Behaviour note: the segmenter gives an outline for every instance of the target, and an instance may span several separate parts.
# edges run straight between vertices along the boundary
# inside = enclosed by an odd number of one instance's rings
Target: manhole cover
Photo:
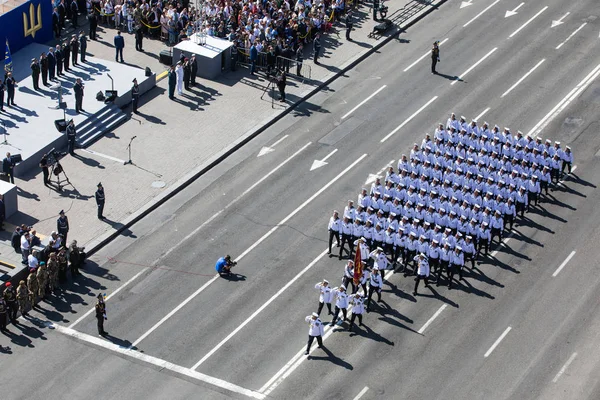
[[[154,188],[164,188],[166,185],[167,184],[163,181],[155,181],[150,185]]]

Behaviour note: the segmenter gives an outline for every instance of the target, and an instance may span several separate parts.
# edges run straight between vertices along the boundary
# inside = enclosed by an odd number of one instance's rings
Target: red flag
[[[360,240],[357,244],[354,261],[354,272],[353,281],[355,285],[358,285],[362,276],[363,272],[363,269],[361,253]]]

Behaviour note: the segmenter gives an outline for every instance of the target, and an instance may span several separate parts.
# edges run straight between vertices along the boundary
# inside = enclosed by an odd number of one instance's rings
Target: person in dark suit
[[[40,64],[40,68],[42,80],[42,82],[44,86],[48,86],[48,60],[45,53],[43,52],[41,53],[39,64]]]
[[[60,0],[62,1],[57,5],[57,7],[59,18],[59,24],[60,30],[64,29],[67,10],[64,3],[64,0]]]
[[[40,90],[39,86],[40,66],[37,59],[33,58],[30,66],[31,68],[32,73],[31,73],[33,84],[34,90]]]
[[[133,81],[133,85],[131,90],[132,96],[132,105],[133,113],[137,113],[139,99],[140,95],[139,86],[136,78],[134,78]]]
[[[2,162],[2,167],[3,173],[10,177],[10,181],[13,185],[14,183],[14,165],[11,156],[10,152],[7,152],[5,157]]]
[[[105,195],[103,187],[101,183],[98,183],[97,188],[98,188],[95,194],[95,197],[97,205],[97,218],[101,220],[105,219],[104,218],[103,213],[105,202]]]
[[[183,65],[184,77],[183,75],[184,82],[184,86],[186,90],[190,90],[191,70],[191,66],[189,61],[186,57]]]
[[[78,6],[76,0],[73,0],[70,5],[71,15],[71,20],[74,30],[76,30],[78,26]]]
[[[64,69],[65,72],[70,71],[69,65],[71,52],[70,47],[68,43],[63,43],[61,49],[62,47],[62,53]]]
[[[52,21],[53,31],[55,35],[56,39],[60,37],[61,30],[60,21],[60,16],[56,7],[54,7],[52,15]]]
[[[54,48],[50,47],[47,56],[48,67],[49,79],[50,81],[54,81],[56,78],[55,79],[56,63],[56,58],[54,52]]]
[[[88,17],[89,25],[89,34],[90,40],[96,40],[97,21],[97,17],[96,12],[92,10],[92,11]]]
[[[69,154],[74,155],[75,155],[74,151],[75,147],[76,137],[76,130],[73,119],[71,119],[68,124],[67,128],[66,129],[66,134],[68,142],[68,150]]]
[[[73,88],[75,96],[75,107],[76,113],[80,113],[80,111],[84,111],[82,107],[82,105],[84,94],[84,86],[82,82],[81,78],[77,78],[75,84]]]
[[[74,67],[78,64],[79,42],[79,41],[76,35],[73,35],[69,45],[71,49],[71,62]]]
[[[301,71],[302,67],[303,55],[303,45],[300,43],[296,52],[296,75],[300,77],[302,76]]]
[[[135,47],[137,51],[143,51],[143,30],[141,25],[136,28],[135,33]]]
[[[0,111],[4,111],[4,93],[6,88],[4,83],[0,78]]]
[[[198,66],[195,53],[194,55],[193,53],[190,60],[191,72],[191,85],[194,86],[195,86],[196,82],[196,77],[198,69]]]
[[[117,31],[117,35],[114,38],[114,44],[116,51],[115,56],[115,60],[119,62],[118,58],[120,57],[120,62],[122,63],[124,62],[123,57],[123,51],[124,45],[125,45],[123,36],[122,36],[120,31]]]
[[[18,85],[16,81],[12,76],[12,72],[8,72],[7,77],[6,75],[5,81],[7,92],[7,105],[10,106],[10,105],[14,106],[16,105],[14,101],[15,89]]]
[[[280,92],[280,102],[285,102],[285,97],[286,77],[286,72],[282,71],[280,76],[277,79],[277,86]]]
[[[168,93],[169,99],[174,100],[174,96],[176,85],[177,77],[176,79],[175,67],[171,66],[168,73]]]
[[[352,41],[351,37],[350,36],[353,26],[352,12],[350,11],[349,10],[345,17],[346,33],[346,38],[348,41]]]
[[[11,245],[17,254],[21,253],[20,246],[21,241],[21,237],[23,233],[20,226],[15,226],[15,230],[12,234],[11,239]]]
[[[319,64],[318,59],[321,48],[321,42],[320,33],[317,32],[314,39],[313,44],[314,55],[313,59],[314,63],[318,65]]]
[[[62,70],[63,64],[63,58],[61,49],[61,45],[57,45],[55,50],[54,55],[56,59],[56,76],[60,76],[64,75]]]
[[[87,38],[82,30],[80,33],[79,40],[80,58],[82,63],[85,63],[86,61],[85,59],[87,47]]]

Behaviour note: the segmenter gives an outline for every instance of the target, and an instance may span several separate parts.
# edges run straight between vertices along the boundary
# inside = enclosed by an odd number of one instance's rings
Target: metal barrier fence
[[[311,79],[312,73],[311,66],[304,62],[299,62],[293,59],[285,58],[281,56],[277,56],[272,65],[269,66],[267,53],[259,52],[258,57],[255,63],[255,68],[263,70],[268,73],[276,69],[285,70],[289,75],[300,77],[298,78]],[[239,65],[250,66],[251,64],[249,57],[249,52],[244,48],[237,47],[237,59],[232,61],[234,61]],[[298,66],[300,63],[300,71],[298,71]]]

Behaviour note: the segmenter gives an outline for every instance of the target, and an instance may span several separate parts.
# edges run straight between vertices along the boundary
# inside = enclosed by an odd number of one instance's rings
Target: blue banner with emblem
[[[4,68],[5,72],[12,72],[12,58],[10,50],[8,39],[6,39],[5,55],[4,64]]]
[[[5,61],[6,59],[9,45],[13,53],[34,42],[41,43],[45,43],[53,39],[52,22],[52,3],[47,0],[30,0],[1,15],[0,16],[0,38],[5,38],[6,42]]]

